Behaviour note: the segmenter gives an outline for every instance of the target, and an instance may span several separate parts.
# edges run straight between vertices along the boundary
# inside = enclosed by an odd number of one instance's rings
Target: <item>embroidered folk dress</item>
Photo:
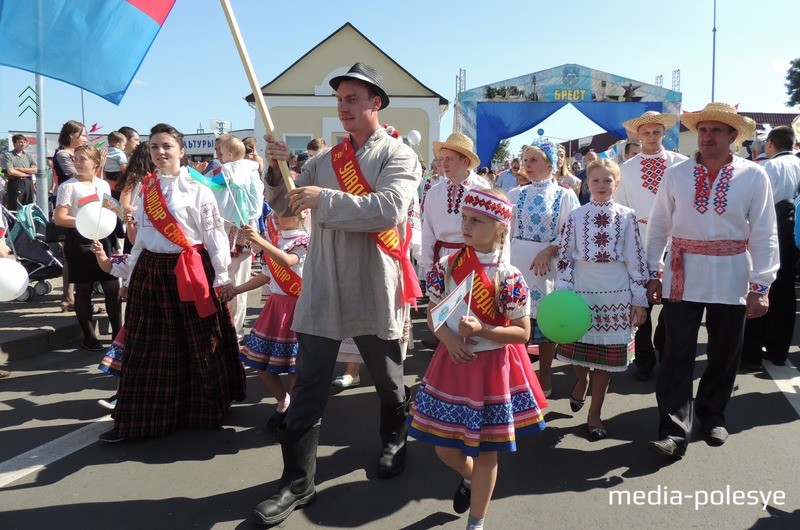
[[[423,213],[422,222],[422,251],[420,263],[425,272],[429,271],[438,259],[456,252],[464,242],[461,230],[462,210],[463,200],[467,192],[471,189],[485,190],[490,188],[488,181],[471,170],[469,174],[461,183],[457,184],[448,178],[441,178],[433,184],[427,193],[421,208]],[[456,248],[440,248],[437,258],[435,251],[436,241],[454,245]]]
[[[610,201],[600,203],[593,200],[572,212],[560,238],[556,290],[573,290],[584,298],[591,311],[591,323],[588,332],[576,343],[559,345],[557,359],[571,364],[610,371],[624,371],[632,359],[634,331],[630,318],[632,306],[647,307],[646,288],[648,273],[635,214],[631,209]]]
[[[651,154],[639,153],[620,166],[620,184],[614,195],[615,201],[634,210],[636,214],[642,242],[646,242],[646,233],[648,221],[653,207],[658,189],[668,168],[687,159],[685,155],[663,149],[659,153]]]
[[[242,348],[239,358],[246,365],[255,369],[277,374],[284,373],[294,373],[298,349],[297,335],[291,329],[297,297],[283,291],[279,283],[273,278],[269,265],[264,261],[261,273],[269,278],[271,294],[252,328],[246,344]],[[294,229],[282,231],[276,246],[286,253],[295,254],[300,260],[290,269],[302,277],[303,267],[309,243],[309,236],[304,230]],[[265,252],[264,259],[268,259]]]
[[[471,456],[476,456],[482,451],[516,451],[516,437],[537,433],[546,427],[542,412],[547,403],[526,353],[521,344],[501,344],[483,338],[473,337],[477,344],[469,345],[469,349],[479,354],[474,361],[464,364],[454,364],[443,342],[436,350],[417,393],[411,412],[413,418],[409,430],[409,435],[437,446],[456,448]],[[522,276],[516,268],[503,262],[497,264],[498,252],[476,254],[490,281],[498,274],[500,289],[500,312],[511,320],[527,317],[529,313],[527,290]],[[458,286],[452,276],[445,286],[448,261],[445,256],[428,273],[427,290],[432,305],[441,302],[448,293]],[[466,302],[461,302],[444,324],[457,333],[458,324],[462,316],[467,314]]]
[[[706,255],[686,251],[681,258],[684,272],[682,300],[703,303],[745,305],[748,292],[766,293],[776,277],[779,264],[775,210],[769,179],[762,166],[733,155],[732,162],[721,168],[713,183],[708,183],[708,170],[693,157],[668,169],[660,188],[651,214],[646,244],[648,264],[652,278],[663,277],[662,298],[673,298],[673,268],[671,264],[665,265],[662,257],[669,237],[682,239],[704,243],[718,241],[746,242],[747,250],[728,255]]]
[[[557,245],[560,232],[571,212],[580,206],[576,195],[570,190],[558,185],[554,179],[549,179],[514,188],[509,193],[509,199],[513,207],[514,214],[511,223],[511,245],[510,254],[511,264],[520,270],[524,277],[530,293],[531,317],[535,319],[540,301],[554,289],[556,271],[555,266],[556,259],[552,260],[550,273],[539,277],[530,268],[532,262],[541,251],[552,245]]]

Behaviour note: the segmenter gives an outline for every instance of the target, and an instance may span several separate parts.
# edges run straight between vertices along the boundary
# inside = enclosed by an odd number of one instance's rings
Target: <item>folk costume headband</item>
[[[475,189],[471,189],[467,194],[464,200],[463,209],[473,211],[487,216],[509,227],[512,214],[512,206],[508,201],[502,198],[480,190]]]
[[[531,143],[529,147],[533,147],[541,151],[547,158],[551,165],[551,173],[554,174],[558,171],[558,147],[548,139],[534,139]]]

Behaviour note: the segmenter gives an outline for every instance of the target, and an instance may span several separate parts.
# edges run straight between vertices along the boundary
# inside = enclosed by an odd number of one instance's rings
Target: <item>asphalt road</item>
[[[568,367],[556,364],[554,395],[546,417],[548,428],[541,434],[520,440],[518,453],[501,455],[498,482],[487,520],[487,528],[693,528],[745,529],[800,528],[800,451],[796,451],[800,434],[800,374],[793,366],[768,368],[768,373],[740,375],[728,411],[729,441],[721,448],[708,447],[700,438],[692,441],[685,459],[671,463],[648,454],[645,444],[658,433],[653,381],[636,382],[631,370],[614,378],[603,416],[611,438],[590,444],[584,437],[585,410],[572,414],[567,397],[575,379]],[[108,529],[258,528],[251,515],[254,505],[273,494],[282,468],[280,448],[263,426],[275,406],[252,372],[248,377],[248,400],[233,407],[226,426],[218,431],[185,431],[157,439],[109,444],[97,443],[97,434],[111,427],[110,420],[94,402],[113,393],[116,380],[96,370],[98,354],[70,349],[43,352],[11,363],[12,377],[0,381],[0,529]],[[374,472],[378,450],[378,403],[368,375],[362,373],[362,386],[334,394],[325,415],[318,461],[316,503],[292,515],[280,528],[457,529],[466,526],[466,517],[452,513],[451,500],[458,477],[438,461],[431,446],[411,440],[406,471],[394,480],[379,480]],[[416,349],[408,355],[406,384],[416,387],[431,357],[430,350]],[[420,320],[415,325],[417,340],[428,333]],[[796,365],[800,358],[795,345],[790,360]],[[701,350],[696,375],[705,365]],[[251,322],[259,310],[250,309]]]

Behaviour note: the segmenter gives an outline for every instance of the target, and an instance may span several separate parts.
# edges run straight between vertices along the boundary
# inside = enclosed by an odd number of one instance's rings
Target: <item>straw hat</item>
[[[480,165],[480,159],[473,151],[474,145],[472,139],[465,135],[460,133],[452,133],[445,142],[433,142],[434,154],[436,157],[440,157],[440,150],[443,148],[455,151],[469,158],[470,162],[469,169],[473,169]]]
[[[390,101],[388,96],[383,87],[383,77],[373,67],[357,61],[346,74],[334,77],[329,81],[329,85],[335,90],[338,90],[338,86],[343,80],[350,79],[355,79],[369,84],[381,99],[381,105],[380,109],[387,107]]]
[[[638,135],[637,132],[639,127],[643,125],[653,123],[662,125],[665,130],[670,128],[680,121],[678,115],[666,113],[661,113],[654,111],[647,111],[640,116],[624,122],[622,124],[627,131],[628,135],[631,139],[637,139]]]
[[[696,132],[698,123],[705,121],[715,121],[724,123],[734,128],[737,132],[737,136],[734,143],[738,143],[753,136],[756,129],[756,125],[755,121],[747,117],[740,115],[735,107],[724,103],[713,102],[706,105],[704,109],[699,111],[684,113],[682,117],[683,124],[689,129]]]

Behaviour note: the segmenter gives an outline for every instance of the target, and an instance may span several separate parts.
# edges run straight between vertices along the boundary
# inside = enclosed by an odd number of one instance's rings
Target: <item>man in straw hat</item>
[[[662,143],[667,129],[678,123],[678,115],[648,111],[637,117],[622,123],[629,137],[640,142],[641,151],[620,166],[621,180],[615,195],[616,201],[635,210],[642,240],[645,241],[647,225],[658,189],[666,169],[687,159],[685,155],[665,150]],[[635,336],[635,361],[637,368],[635,375],[636,379],[646,381],[650,379],[656,362],[651,315],[653,305],[649,304],[646,320],[638,329]],[[658,325],[655,333],[657,349],[663,353],[664,339],[664,326]]]
[[[276,161],[289,159],[288,145],[267,136],[267,154],[270,158],[266,189],[271,207],[278,213],[290,208],[296,213],[311,209],[311,240],[305,264],[302,291],[297,302],[292,329],[297,332],[299,347],[296,381],[280,441],[285,465],[277,494],[257,506],[256,515],[264,524],[276,524],[288,517],[295,508],[312,502],[315,495],[314,479],[321,420],[328,398],[341,339],[353,337],[375,384],[380,401],[380,435],[383,447],[378,463],[378,477],[392,477],[404,470],[409,392],[404,385],[400,343],[405,322],[404,304],[420,295],[418,279],[408,258],[406,216],[422,175],[418,158],[411,148],[389,135],[379,122],[378,111],[390,104],[380,73],[359,61],[345,74],[330,79],[336,95],[338,116],[349,136],[338,145],[322,151],[307,161],[296,181],[298,187],[287,194]]]
[[[480,163],[478,156],[473,152],[473,141],[462,133],[453,133],[443,142],[433,142],[434,154],[439,159],[446,178],[433,185],[425,196],[422,236],[422,251],[421,266],[426,273],[441,257],[452,254],[464,244],[461,232],[461,211],[464,195],[472,188],[487,189],[491,186],[486,180],[473,171]]]
[[[655,454],[676,458],[684,456],[691,433],[693,413],[701,421],[703,438],[712,446],[722,445],[727,439],[724,411],[733,389],[741,350],[745,318],[763,317],[768,307],[767,293],[778,268],[777,237],[770,184],[763,167],[731,154],[730,145],[753,135],[755,123],[728,104],[710,103],[703,110],[683,115],[683,123],[698,134],[698,151],[692,158],[667,169],[660,185],[648,224],[646,250],[651,279],[647,287],[649,301],[663,303],[667,340],[666,354],[657,380],[656,394],[660,417],[659,440],[650,442],[649,449]],[[707,366],[700,380],[696,400],[692,399],[693,372],[699,329],[705,309],[708,337]],[[670,237],[669,262],[666,267],[662,258]]]
[[[762,366],[762,347],[766,347],[766,353],[774,365],[784,365],[788,355],[793,336],[796,312],[795,280],[797,268],[798,251],[794,238],[796,211],[794,202],[800,183],[800,159],[792,155],[796,136],[791,127],[779,126],[770,130],[765,139],[765,154],[769,158],[762,164],[770,180],[776,216],[780,262],[777,278],[770,287],[768,313],[763,317],[748,320],[745,329],[744,344],[740,365],[744,370],[760,370]]]

